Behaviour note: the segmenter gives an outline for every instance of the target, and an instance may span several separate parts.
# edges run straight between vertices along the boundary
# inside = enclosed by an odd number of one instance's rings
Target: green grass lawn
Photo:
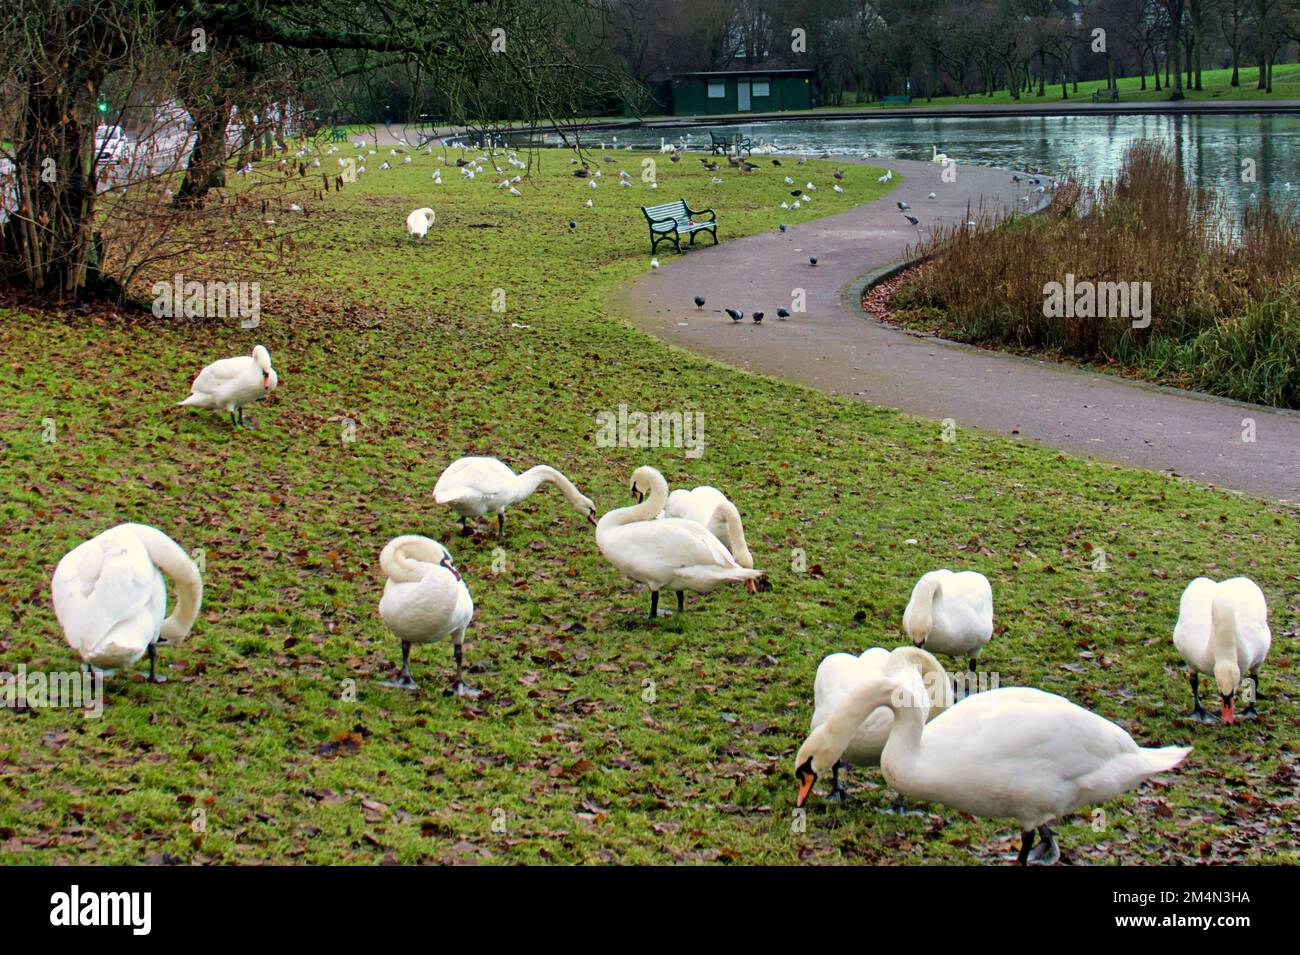
[[[1271,93],[1256,89],[1259,67],[1241,67],[1239,71],[1239,86],[1230,86],[1232,68],[1202,71],[1202,90],[1183,88],[1186,100],[1259,100],[1300,98],[1300,64],[1275,64],[1273,70],[1273,89]],[[1079,82],[1076,93],[1073,84],[1067,84],[1070,99],[1062,101],[1060,84],[1048,85],[1042,98],[1037,95],[1037,87],[1015,100],[1004,87],[989,95],[974,92],[968,95],[935,97],[928,100],[921,96],[914,97],[911,106],[929,108],[968,105],[1058,105],[1064,102],[1090,103],[1093,91],[1107,89],[1110,83],[1104,80]],[[1156,91],[1152,74],[1146,75],[1146,89],[1142,89],[1142,79],[1136,76],[1117,79],[1121,102],[1168,100],[1171,90],[1166,88]],[[837,110],[849,108],[886,108],[880,101],[818,107],[819,110]]]
[[[618,168],[638,176],[645,154],[620,153],[595,190],[571,176],[566,154],[547,151],[519,198],[446,169],[443,187],[431,185],[432,159],[365,177],[308,209],[289,278],[264,283],[262,328],[101,312],[0,310],[0,466],[9,492],[0,506],[1,669],[75,667],[49,607],[48,581],[58,559],[76,543],[122,520],[148,521],[205,556],[205,605],[188,643],[161,652],[168,684],[144,683],[145,664],[109,679],[103,719],[61,710],[0,711],[0,847],[7,862],[602,862],[991,862],[1017,845],[1014,822],[975,821],[943,809],[905,819],[878,813],[889,797],[877,771],[852,771],[850,805],[811,804],[805,832],[792,832],[792,758],[808,727],[814,669],[827,652],[900,643],[900,617],[915,577],[936,566],[979,569],[993,580],[998,629],[981,662],[1003,682],[1051,689],[1122,723],[1143,745],[1195,744],[1185,767],[1059,829],[1067,861],[1294,861],[1297,680],[1290,667],[1300,593],[1295,515],[1282,507],[964,430],[946,444],[940,425],[733,370],[657,342],[610,312],[611,290],[649,266],[641,204],[681,197],[718,210],[723,240],[836,211],[880,194],[876,169],[848,166],[843,196],[825,189],[799,212],[776,210],[786,188],[777,170],[712,185],[696,159],[659,164],[660,189],[614,187]],[[441,469],[463,453],[493,453],[520,469],[542,461],[563,469],[603,510],[628,504],[632,468],[654,463],[673,485],[717,484],[741,507],[752,551],[773,589],[751,596],[738,586],[688,600],[686,615],[647,623],[647,595],[604,562],[589,526],[550,488],[511,511],[503,541],[487,524],[469,540],[430,495]],[[1262,719],[1226,727],[1184,723],[1190,700],[1170,637],[1182,586],[1197,574],[1253,576],[1269,597],[1276,643],[1263,675]],[[473,704],[443,694],[453,671],[447,645],[415,648],[412,667],[423,693],[384,689],[400,650],[378,617],[378,552],[390,537],[416,531],[448,543],[476,599],[468,679],[485,691]],[[256,340],[268,345],[282,380],[272,400],[249,410],[259,430],[236,433],[222,414],[175,408],[199,367],[219,356],[247,353]],[[705,414],[706,452],[598,447],[595,416],[619,407]],[[427,243],[404,237],[405,213],[429,204],[439,217]],[[811,163],[800,175],[829,185],[830,164]],[[58,440],[42,443],[43,419],[53,419]],[[505,311],[492,311],[494,289],[505,290]],[[194,810],[206,813],[206,832],[193,832]]]

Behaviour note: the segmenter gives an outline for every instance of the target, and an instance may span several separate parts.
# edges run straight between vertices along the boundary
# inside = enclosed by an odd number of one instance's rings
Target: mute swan
[[[986,577],[976,572],[966,571],[955,573],[945,568],[924,574],[914,587],[903,617],[903,629],[913,644],[934,653],[969,657],[969,671],[976,672],[976,659],[991,637],[993,628],[993,608],[991,587]]]
[[[1199,675],[1203,673],[1213,677],[1221,694],[1223,723],[1234,723],[1234,698],[1243,674],[1249,674],[1251,682],[1248,704],[1241,716],[1256,716],[1255,701],[1258,697],[1258,672],[1268,653],[1271,643],[1266,601],[1259,587],[1248,578],[1239,577],[1219,582],[1201,576],[1192,581],[1183,592],[1173,638],[1176,647],[1189,668],[1194,705],[1191,717],[1202,722],[1213,722],[1203,708],[1199,696]]]
[[[669,494],[663,516],[690,520],[706,528],[726,546],[741,567],[752,569],[755,563],[747,544],[740,515],[734,504],[718,489],[705,485],[690,490],[676,489]],[[752,579],[745,582],[751,593],[756,591],[756,586]]]
[[[430,643],[451,638],[457,670],[455,692],[459,696],[477,697],[478,691],[464,684],[462,647],[474,610],[472,598],[447,549],[434,540],[419,535],[403,535],[390,540],[380,554],[380,566],[387,578],[378,610],[385,624],[402,642],[402,670],[395,680],[386,681],[381,685],[406,689],[419,688],[409,672],[410,645]]]
[[[937,152],[937,145],[932,144],[932,162],[942,164],[948,163],[952,160],[944,153]]]
[[[212,410],[226,410],[230,415],[232,425],[244,425],[243,406],[266,396],[278,386],[278,375],[272,366],[269,351],[260,344],[255,346],[251,356],[240,356],[218,360],[203,368],[193,382],[190,396],[177,404]]]
[[[433,209],[425,207],[411,211],[406,220],[406,230],[411,237],[427,238],[428,230],[433,226],[436,216]]]
[[[596,523],[594,502],[580,493],[576,486],[558,470],[545,465],[538,465],[519,475],[494,457],[468,456],[453,462],[442,474],[435,485],[434,496],[437,504],[448,506],[461,517],[462,533],[469,533],[467,519],[493,513],[497,515],[499,532],[504,533],[504,513],[507,508],[528,498],[542,483],[554,483],[573,507],[586,516],[591,523]]]
[[[1048,823],[1087,805],[1109,801],[1157,773],[1177,767],[1192,749],[1188,747],[1141,748],[1121,727],[1061,697],[1026,687],[1001,688],[970,695],[925,724],[925,708],[917,703],[928,698],[918,670],[903,659],[889,661],[882,674],[863,683],[834,717],[810,735],[796,755],[796,776],[800,783],[797,805],[802,807],[819,775],[835,766],[864,717],[883,705],[893,712],[894,722],[880,759],[885,780],[904,797],[941,804],[984,818],[1016,818],[1023,837],[1018,862],[1055,862],[1060,851]],[[1035,835],[1041,836],[1043,843],[1031,854]]]
[[[814,709],[810,724],[810,732],[832,719],[843,705],[852,705],[853,692],[872,679],[880,676],[891,657],[890,650],[874,646],[857,656],[847,653],[834,653],[824,657],[817,669],[814,684]],[[841,803],[849,797],[839,783],[839,771],[843,766],[866,767],[879,765],[880,757],[894,720],[892,712],[884,707],[871,711],[858,725],[832,769],[832,788],[827,798]],[[892,653],[915,661],[920,670],[930,697],[920,702],[926,711],[924,720],[932,719],[951,702],[951,688],[947,674],[937,660],[926,651],[910,647],[900,647]]]
[[[679,613],[684,609],[684,590],[707,592],[727,581],[749,581],[761,576],[761,572],[741,566],[723,544],[706,528],[694,521],[677,518],[656,519],[665,506],[668,495],[667,483],[660,472],[650,466],[641,466],[632,475],[632,494],[640,500],[639,504],[609,511],[597,522],[596,541],[603,555],[624,574],[649,586],[651,591],[650,618],[657,617],[659,592],[665,589],[676,591]]]
[[[132,664],[147,652],[150,660],[150,681],[163,682],[156,672],[156,644],[165,642],[179,644],[187,637],[195,621],[202,601],[202,579],[193,561],[169,536],[151,526],[124,522],[69,550],[56,567],[51,584],[54,610],[69,645],[93,668],[110,671]],[[167,598],[163,572],[174,579],[178,600],[173,614],[164,619]]]

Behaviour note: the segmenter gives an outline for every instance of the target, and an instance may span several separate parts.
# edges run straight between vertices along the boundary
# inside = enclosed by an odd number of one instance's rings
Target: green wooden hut
[[[813,104],[813,71],[808,69],[761,70],[751,69],[672,74],[671,84],[674,115],[704,115],[771,112],[812,108]]]

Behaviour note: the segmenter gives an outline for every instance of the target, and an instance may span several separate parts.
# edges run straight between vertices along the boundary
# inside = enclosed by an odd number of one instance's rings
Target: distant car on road
[[[131,147],[121,126],[111,125],[99,125],[95,137],[95,149],[100,163],[117,162],[127,157]]]

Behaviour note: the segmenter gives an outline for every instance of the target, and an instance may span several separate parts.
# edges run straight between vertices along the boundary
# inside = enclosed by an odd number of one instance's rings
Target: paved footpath
[[[910,335],[865,317],[855,302],[855,284],[867,273],[902,259],[918,235],[895,207],[898,200],[909,203],[924,229],[936,221],[965,221],[968,207],[1004,208],[1018,201],[1017,188],[1006,171],[961,166],[956,183],[942,184],[938,165],[922,162],[876,159],[905,176],[903,184],[885,197],[834,216],[777,231],[767,233],[696,249],[681,257],[660,246],[661,267],[620,290],[618,304],[633,323],[672,343],[751,371],[796,381],[829,393],[853,395],[866,402],[981,429],[1125,465],[1139,466],[1276,500],[1300,501],[1300,415],[1149,386],[1105,375]],[[776,306],[790,304],[793,288],[806,289],[808,312],[777,322]],[[733,324],[720,309],[764,310],[763,325]],[[1254,442],[1243,441],[1244,419],[1253,419]],[[702,312],[691,303],[697,293],[709,301]]]

